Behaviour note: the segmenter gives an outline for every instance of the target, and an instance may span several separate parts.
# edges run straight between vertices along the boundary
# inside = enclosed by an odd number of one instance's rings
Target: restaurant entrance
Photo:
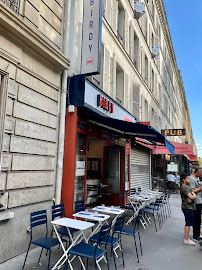
[[[75,180],[74,183],[74,202],[80,200],[84,200],[87,205],[105,204],[106,205],[119,205],[119,192],[125,193],[126,169],[128,166],[125,165],[126,156],[128,151],[125,149],[129,147],[129,142],[125,139],[121,138],[116,134],[109,133],[105,130],[95,125],[91,124],[79,118],[78,123],[77,135],[76,152]],[[81,125],[84,129],[81,130]]]

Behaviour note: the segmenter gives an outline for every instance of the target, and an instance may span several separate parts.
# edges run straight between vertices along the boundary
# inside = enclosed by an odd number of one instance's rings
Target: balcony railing
[[[14,12],[19,15],[20,4],[20,0],[0,0],[2,2],[7,6]]]

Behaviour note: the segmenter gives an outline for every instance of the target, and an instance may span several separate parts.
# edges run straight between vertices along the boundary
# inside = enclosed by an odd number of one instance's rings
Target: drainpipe
[[[62,74],[61,82],[60,109],[59,125],[58,146],[58,155],[56,173],[55,195],[55,204],[60,204],[61,202],[62,177],[63,175],[63,163],[64,149],[65,127],[66,105],[66,98],[68,89],[68,70],[64,70]],[[70,0],[68,1],[64,1],[64,8],[63,19],[64,23],[63,32],[63,53],[67,58],[68,56],[69,32],[70,26],[70,18],[71,2]]]

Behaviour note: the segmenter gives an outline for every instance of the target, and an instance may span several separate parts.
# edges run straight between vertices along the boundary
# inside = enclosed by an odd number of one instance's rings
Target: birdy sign
[[[99,74],[101,70],[101,44],[102,22],[102,0],[84,0],[83,9],[83,38],[82,42],[81,63],[81,74],[89,74],[87,75]]]

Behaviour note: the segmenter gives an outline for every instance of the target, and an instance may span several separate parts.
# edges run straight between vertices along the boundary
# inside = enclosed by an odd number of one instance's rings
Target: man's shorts
[[[182,208],[182,212],[184,213],[185,218],[185,222],[186,226],[194,226],[194,210]]]

